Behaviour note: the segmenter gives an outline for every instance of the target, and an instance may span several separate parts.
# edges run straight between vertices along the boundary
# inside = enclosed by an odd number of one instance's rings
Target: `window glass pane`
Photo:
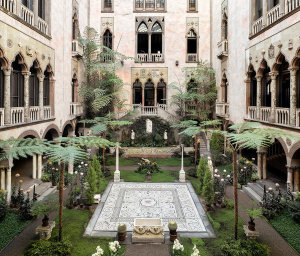
[[[104,8],[112,8],[112,1],[110,0],[104,0]]]
[[[196,10],[196,0],[189,0],[189,10]]]
[[[152,30],[152,32],[162,32],[162,28],[160,24],[157,22],[153,25]]]
[[[148,31],[148,29],[145,23],[142,22],[139,27],[138,30],[139,33],[147,33]]]
[[[154,0],[146,0],[146,8],[154,8]]]
[[[156,7],[159,8],[164,8],[165,6],[165,0],[157,0]]]
[[[136,8],[144,8],[144,0],[136,0]]]

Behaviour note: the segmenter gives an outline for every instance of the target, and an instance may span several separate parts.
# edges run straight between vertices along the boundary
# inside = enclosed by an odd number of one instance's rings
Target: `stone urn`
[[[127,232],[127,229],[126,224],[122,223],[120,225],[119,223],[118,230],[118,234],[117,232],[118,240],[119,241],[125,241]]]
[[[42,227],[47,227],[49,224],[49,217],[46,215],[45,214],[42,220]]]
[[[177,229],[178,227],[176,222],[172,221],[171,222],[170,221],[168,225],[170,236],[170,241],[173,242],[177,239]]]
[[[255,231],[256,229],[255,230],[255,225],[254,220],[251,219],[248,223],[248,229],[251,231]]]

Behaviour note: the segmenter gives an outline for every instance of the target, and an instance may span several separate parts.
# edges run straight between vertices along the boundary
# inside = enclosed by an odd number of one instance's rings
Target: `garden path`
[[[124,170],[129,171],[136,170],[138,169],[138,165],[133,165],[135,166],[120,166],[119,169],[121,171],[126,171]],[[168,166],[161,166],[159,167],[163,170],[170,171],[179,171],[180,169],[180,167]],[[106,167],[110,169],[111,170],[115,170],[115,166],[108,166]],[[189,168],[191,168],[190,166]]]
[[[125,256],[151,256],[155,255],[160,256],[170,256],[169,245],[161,244],[163,245],[157,244],[132,244],[126,246]]]
[[[258,241],[263,243],[267,245],[271,248],[271,256],[300,256],[284,239],[269,223],[262,218],[260,218],[255,221],[256,225],[256,230],[260,232],[260,236]],[[238,190],[239,214],[245,223],[248,223],[249,219],[248,215],[244,209],[250,209],[252,206],[252,199],[246,194],[242,190]],[[226,197],[232,199],[233,199],[233,187],[226,187]]]

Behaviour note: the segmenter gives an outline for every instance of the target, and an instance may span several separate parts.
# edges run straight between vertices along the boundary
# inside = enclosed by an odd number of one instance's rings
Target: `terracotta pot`
[[[90,212],[93,212],[93,205],[89,205],[88,208]]]
[[[44,215],[44,218],[42,220],[42,225],[43,227],[47,227],[49,224],[49,217],[46,215]]]
[[[255,231],[255,223],[250,221],[248,223],[248,229],[251,231]]]
[[[177,239],[177,232],[176,231],[174,232],[175,231],[171,232],[170,230],[170,241],[173,242]]]
[[[119,233],[117,234],[118,238],[118,241],[125,241],[127,233],[128,232],[123,232],[125,233]]]

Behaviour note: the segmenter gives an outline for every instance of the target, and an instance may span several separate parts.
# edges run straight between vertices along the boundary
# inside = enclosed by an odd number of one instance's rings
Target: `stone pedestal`
[[[243,227],[245,234],[248,240],[249,239],[254,240],[258,238],[259,236],[259,232],[257,231],[253,231],[249,230],[248,226],[247,225],[243,225]]]
[[[179,177],[179,181],[182,182],[186,182],[185,175],[185,171],[184,170],[180,170]]]
[[[36,234],[39,234],[40,240],[48,240],[51,236],[52,231],[55,226],[55,221],[49,221],[49,225],[47,227],[39,226],[36,228]]]
[[[164,230],[163,224],[161,219],[147,218],[143,219],[135,219],[134,222],[134,228],[132,238],[132,243],[164,243],[164,233],[163,228]]]
[[[100,194],[96,194],[95,196],[94,194],[94,202],[95,204],[99,204],[101,201],[101,195]]]
[[[114,182],[120,182],[120,170],[119,172],[118,170],[114,172]]]

